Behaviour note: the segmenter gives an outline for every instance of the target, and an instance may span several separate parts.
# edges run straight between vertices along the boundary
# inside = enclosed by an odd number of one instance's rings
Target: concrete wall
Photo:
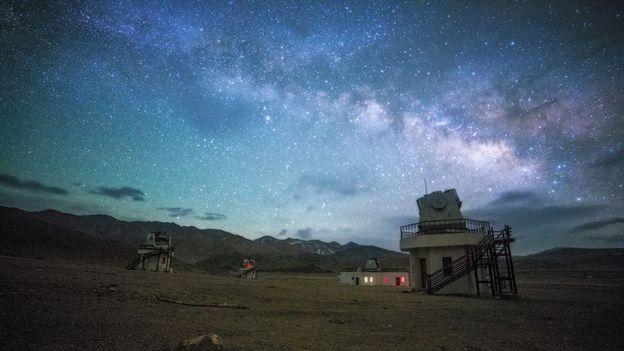
[[[355,284],[355,277],[357,273],[358,272],[340,272],[339,274],[339,278],[340,284],[356,285]]]
[[[453,246],[476,245],[484,238],[485,234],[464,233],[453,233],[451,234],[431,234],[419,235],[412,237],[400,239],[400,249],[403,251],[408,251],[412,249],[429,248]]]
[[[170,265],[170,256],[166,253],[161,253],[160,255],[156,255],[148,258],[143,261],[142,269],[148,271],[153,271],[168,272]]]
[[[428,275],[442,268],[443,266],[443,257],[449,257],[453,260],[465,255],[469,252],[471,246],[444,246],[442,247],[434,247],[414,249],[410,250],[410,288],[417,290],[424,290],[421,281],[421,272],[420,259],[426,259],[426,271]],[[470,273],[459,279],[448,286],[440,290],[440,293],[455,294],[471,294],[476,293],[473,273]]]

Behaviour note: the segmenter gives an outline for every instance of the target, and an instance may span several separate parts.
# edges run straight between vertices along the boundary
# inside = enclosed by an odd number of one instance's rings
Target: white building
[[[347,272],[340,272],[340,283],[349,285],[390,286],[409,287],[409,277],[408,272],[375,272],[353,271],[349,271]]]
[[[409,276],[408,272],[402,271],[383,271],[380,267],[378,260],[375,258],[370,258],[363,269],[359,268],[354,271],[348,271],[340,272],[339,279],[341,284],[352,285],[385,286],[409,287]]]
[[[161,232],[154,232],[146,235],[146,239],[143,245],[140,245],[138,250],[139,258],[127,266],[128,269],[137,269],[151,271],[171,272],[171,260],[174,255],[174,248],[171,243],[171,236]]]
[[[420,218],[419,222],[401,227],[400,249],[410,254],[409,280],[410,288],[431,293],[437,292],[463,294],[479,294],[487,288],[492,295],[502,294],[507,290],[513,294],[517,293],[509,245],[512,241],[510,228],[506,225],[500,233],[496,235],[488,222],[465,219],[460,210],[462,204],[454,188],[443,192],[436,191],[417,200]]]

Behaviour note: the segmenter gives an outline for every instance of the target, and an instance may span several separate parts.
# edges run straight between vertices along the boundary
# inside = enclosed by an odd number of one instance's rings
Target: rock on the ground
[[[192,338],[181,341],[175,349],[175,351],[202,351],[223,350],[224,348],[223,343],[221,339],[218,335],[214,334],[209,335],[205,334],[198,336]]]

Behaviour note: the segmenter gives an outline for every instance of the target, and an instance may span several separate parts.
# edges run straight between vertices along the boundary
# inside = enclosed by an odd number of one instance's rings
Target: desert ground
[[[311,275],[307,274],[260,273],[258,280],[247,280],[195,272],[159,273],[126,270],[122,267],[87,265],[67,262],[0,256],[0,337],[3,350],[165,350],[174,348],[181,340],[200,335],[215,333],[221,337],[227,350],[624,350],[624,272],[518,272],[520,296],[516,299],[493,299],[484,297],[434,296],[387,287],[339,286],[336,274]],[[163,299],[192,304],[227,304],[248,307],[243,309],[181,305],[162,301]]]

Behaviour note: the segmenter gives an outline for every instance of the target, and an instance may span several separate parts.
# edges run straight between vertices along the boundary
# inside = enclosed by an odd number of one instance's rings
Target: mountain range
[[[131,260],[137,247],[144,242],[146,234],[157,231],[166,232],[172,236],[176,260],[172,267],[186,269],[194,268],[217,273],[237,270],[243,258],[253,257],[262,271],[323,272],[355,268],[363,265],[368,258],[377,257],[385,268],[406,269],[408,265],[408,256],[402,253],[349,242],[343,245],[334,241],[328,243],[318,240],[304,240],[292,238],[280,239],[266,236],[253,240],[218,229],[201,229],[169,223],[149,221],[122,221],[106,215],[92,215],[80,216],[52,210],[29,212],[14,208],[0,206],[0,255],[71,260],[123,265]]]
[[[519,271],[532,271],[532,272],[557,270],[558,271],[620,271],[624,270],[624,249],[620,248],[582,248],[558,247],[537,253],[525,256],[518,257],[515,261],[515,268]]]
[[[224,273],[236,271],[244,258],[254,258],[262,271],[303,272],[334,272],[363,266],[367,258],[376,257],[381,262],[382,268],[406,270],[409,260],[406,254],[351,242],[343,245],[335,241],[329,242],[291,238],[280,239],[266,236],[253,240],[217,229],[201,229],[154,221],[122,221],[106,215],[94,215],[80,216],[52,210],[29,212],[14,208],[0,206],[0,255],[103,264],[124,267],[137,256],[136,249],[144,242],[146,233],[164,231],[171,235],[175,247],[174,270],[198,270],[216,273]],[[553,248],[536,254],[515,257],[516,269],[520,271],[563,270],[621,270],[624,265],[624,249]]]

